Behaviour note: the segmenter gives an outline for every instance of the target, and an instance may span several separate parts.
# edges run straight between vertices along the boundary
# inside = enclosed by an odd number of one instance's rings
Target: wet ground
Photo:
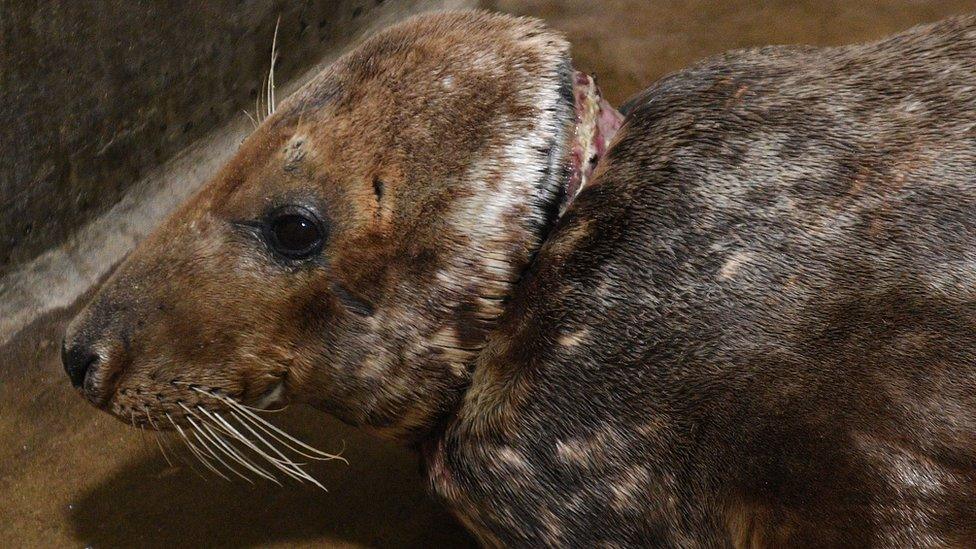
[[[291,431],[327,450],[339,449],[344,441],[349,465],[334,462],[319,464],[313,470],[330,492],[305,487],[225,482],[210,475],[201,478],[183,463],[168,464],[150,438],[87,406],[72,391],[56,358],[61,331],[77,306],[39,319],[0,350],[0,534],[0,546],[188,547],[205,546],[368,546],[453,547],[473,544],[447,513],[426,495],[417,458],[409,452],[366,436],[311,410],[289,410],[279,419]],[[771,43],[841,44],[873,38],[925,21],[976,9],[976,2],[948,1],[688,1],[496,0],[488,3],[500,10],[541,16],[571,37],[578,67],[597,74],[607,96],[617,104],[658,77],[707,55],[729,49]]]

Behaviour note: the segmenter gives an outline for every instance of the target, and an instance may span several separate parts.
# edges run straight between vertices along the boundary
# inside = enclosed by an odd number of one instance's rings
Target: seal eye
[[[323,245],[324,232],[320,222],[314,215],[304,209],[288,208],[276,212],[272,215],[268,224],[268,241],[274,251],[290,259],[304,259],[320,251]]]

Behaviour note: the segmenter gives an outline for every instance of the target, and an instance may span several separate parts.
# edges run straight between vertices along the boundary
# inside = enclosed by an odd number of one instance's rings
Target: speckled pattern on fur
[[[771,47],[725,54],[665,78],[623,107],[627,118],[593,185],[584,191],[558,224],[516,292],[479,363],[459,415],[432,453],[433,484],[488,544],[510,546],[572,545],[579,546],[749,547],[828,546],[946,547],[976,545],[976,17],[919,27],[877,43],[830,49]]]
[[[220,175],[135,251],[69,330],[69,339],[99,348],[105,362],[88,397],[108,408],[158,408],[188,396],[166,379],[179,378],[252,403],[274,386],[290,401],[306,402],[421,450],[433,489],[486,545],[618,547],[973,546],[976,537],[976,17],[964,17],[913,29],[877,43],[838,48],[775,47],[728,53],[663,79],[622,108],[627,118],[588,184],[560,218],[555,215],[569,170],[572,100],[568,43],[536,21],[470,12],[416,18],[374,37],[296,94],[256,131]],[[331,224],[322,256],[300,263],[282,261],[236,222],[260,218],[271,206],[296,202],[320,212]]]

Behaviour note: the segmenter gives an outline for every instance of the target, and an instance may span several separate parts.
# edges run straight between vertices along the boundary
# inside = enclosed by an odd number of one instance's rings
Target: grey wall
[[[262,1],[211,0],[196,2],[110,0],[88,1],[63,0],[31,1],[0,0],[0,277],[49,248],[64,243],[78,227],[112,207],[132,184],[195,140],[247,109],[253,112],[270,64],[270,52],[276,21],[280,17],[276,82],[285,82],[311,67],[326,53],[342,47],[377,18],[393,12],[403,15],[437,2],[380,0]]]

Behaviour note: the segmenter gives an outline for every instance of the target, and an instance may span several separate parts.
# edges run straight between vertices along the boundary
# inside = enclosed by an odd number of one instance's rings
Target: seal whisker
[[[174,385],[180,385],[185,386],[198,393],[215,399],[230,398],[238,405],[258,413],[278,413],[288,409],[288,404],[283,405],[281,408],[271,409],[259,408],[242,403],[230,397],[224,397],[216,392],[214,391],[209,391],[192,383],[174,380],[170,382]]]
[[[271,474],[245,457],[231,442],[226,440],[217,432],[213,428],[213,424],[201,423],[201,430],[206,431],[218,446],[227,455],[249,470],[261,477],[271,481],[280,486],[280,482]]]
[[[252,448],[259,453],[273,465],[290,477],[300,482],[308,481],[323,490],[328,491],[325,487],[306,471],[302,467],[306,463],[298,463],[284,454],[273,444],[256,431],[239,414],[232,409],[228,411],[235,420],[252,434],[265,446],[280,457],[280,459],[270,456],[254,443],[252,443]],[[233,429],[232,425],[221,417],[219,419]]]
[[[225,480],[230,481],[228,477],[224,475],[217,469],[213,465],[189,439],[184,431],[172,418],[167,412],[166,416],[171,423],[183,439],[187,447],[196,458],[205,466],[213,472]]]
[[[273,414],[282,412],[288,409],[289,405],[285,403],[282,407],[272,409],[264,408],[260,408],[252,406],[238,402],[239,405],[252,411],[258,413],[264,413]]]
[[[286,463],[293,466],[302,466],[307,464],[303,462],[297,462],[283,454],[274,444],[270,442],[260,433],[254,430],[249,423],[242,418],[239,413],[233,410],[229,410],[231,416],[235,419],[255,437],[259,441],[265,446],[279,456],[282,463]],[[218,414],[214,413],[227,425],[232,428],[232,426]],[[269,458],[273,460],[278,458]]]
[[[168,439],[157,436],[157,443],[159,443],[161,448],[164,452],[164,457],[167,453],[166,448],[178,459],[180,463],[184,465],[207,483],[209,481],[209,477],[199,470],[194,464],[194,460],[182,453],[176,448],[170,447],[165,441]]]
[[[147,409],[143,406],[143,411],[147,422],[153,429],[152,435],[156,445],[159,449],[165,460],[170,467],[174,467],[173,463],[160,440],[159,431],[160,430],[153,420]]]
[[[270,473],[247,458],[238,448],[233,445],[231,441],[226,440],[217,432],[219,431],[227,434],[250,447],[250,441],[236,433],[230,432],[211,421],[200,418],[202,426],[225,451],[225,453],[230,452],[231,456],[241,464],[260,476],[280,485],[277,479]],[[199,411],[210,417],[211,415],[207,410],[198,407]]]
[[[143,411],[146,417],[147,421],[153,429],[157,432],[161,430],[158,425],[154,422],[148,409],[146,406],[143,406]]]
[[[256,93],[255,102],[255,116],[261,117],[261,104],[260,100],[263,94],[259,93]],[[264,85],[263,78],[262,80],[262,88]],[[263,120],[263,118],[260,119]]]
[[[134,409],[130,409],[130,423],[133,428],[139,428],[141,432],[141,436],[143,440],[144,444],[147,444],[144,428],[136,421]]]
[[[231,411],[232,416],[243,426],[262,442],[267,447],[282,459],[278,459],[270,456],[258,447],[255,443],[251,443],[252,449],[257,452],[284,473],[289,476],[300,482],[307,480],[323,490],[329,491],[301,467],[305,463],[297,463],[285,456],[277,447],[270,443],[240,418],[236,412]],[[228,422],[218,415],[219,419],[231,428],[233,427]]]
[[[231,453],[225,450],[202,429],[189,415],[186,419],[193,427],[191,434],[195,437],[205,446],[212,456],[228,470],[246,481],[253,484],[252,480],[232,466],[219,455],[218,450],[232,459],[236,459]],[[203,439],[207,439],[206,443]]]
[[[242,111],[252,123],[255,129],[259,126],[259,124],[257,120],[251,115],[247,109],[242,109]]]
[[[230,406],[236,408],[256,426],[270,436],[293,451],[307,458],[312,459],[325,461],[338,459],[348,464],[348,461],[340,455],[326,453],[310,446],[285,432],[235,401],[226,397],[217,396]],[[291,445],[289,441],[317,455],[310,455]],[[280,438],[283,437],[288,440]]]
[[[161,442],[158,434],[154,432],[153,434],[153,438],[156,444],[164,458],[164,459],[170,467],[174,467],[174,465]]]
[[[301,482],[303,478],[314,481],[299,465],[290,460],[282,454],[275,447],[269,446],[274,452],[281,456],[280,460],[269,455],[243,434],[216,412],[212,413],[202,408],[200,410],[214,421],[219,423],[235,437],[252,450],[287,475]],[[244,426],[258,437],[258,435],[246,425]],[[267,446],[268,442],[262,440]]]
[[[147,438],[145,429],[142,423],[137,423],[134,409],[130,409],[131,424],[135,427],[138,426],[140,434],[144,448],[148,448],[150,446]],[[152,453],[151,449],[147,452]]]
[[[190,386],[193,390],[199,393],[221,401],[232,409],[241,412],[241,417],[249,420],[254,425],[265,433],[290,450],[307,458],[322,461],[338,459],[348,464],[348,461],[339,454],[333,454],[327,453],[310,446],[285,432],[258,415],[247,406],[230,397],[204,390],[198,387]],[[287,441],[289,441],[317,455],[310,455]]]
[[[339,455],[323,454],[329,457],[323,457],[314,455],[310,455],[291,445],[287,440],[282,438],[275,433],[275,430],[290,439],[295,440],[263,419],[253,414],[237,414],[238,419],[243,422],[246,421],[257,428],[277,442],[281,444],[288,449],[306,458],[318,461],[327,461],[335,459],[348,463],[349,462]],[[274,431],[268,429],[268,427],[274,428]]]
[[[203,421],[195,412],[180,402],[178,403],[189,415],[185,417],[193,428],[192,434],[216,460],[233,473],[247,481],[253,483],[251,479],[237,470],[219,456],[221,452],[233,460],[240,462],[240,458],[233,452],[223,447],[220,438],[208,430],[205,431],[202,425]],[[192,419],[195,417],[200,421],[200,425]]]
[[[199,447],[191,441],[189,436],[184,433],[185,439],[187,446],[198,460],[206,466],[212,471],[217,474],[226,481],[231,482],[230,478],[222,474],[218,468],[211,461],[212,452],[200,438],[200,437],[191,430],[189,434],[194,436],[202,447]],[[217,461],[220,461],[219,457],[216,457]]]
[[[185,431],[173,420],[171,416],[167,413],[167,417],[183,440],[190,452],[200,463],[225,480],[230,481],[230,479],[224,475],[211,463],[210,459],[206,456],[202,450],[196,447],[187,435]]]
[[[276,110],[275,90],[274,77],[275,64],[278,56],[277,49],[277,39],[280,23],[280,15],[279,15],[274,30],[271,51],[271,60],[269,69],[267,90],[268,102],[267,106],[268,110],[267,116],[271,116]]]

